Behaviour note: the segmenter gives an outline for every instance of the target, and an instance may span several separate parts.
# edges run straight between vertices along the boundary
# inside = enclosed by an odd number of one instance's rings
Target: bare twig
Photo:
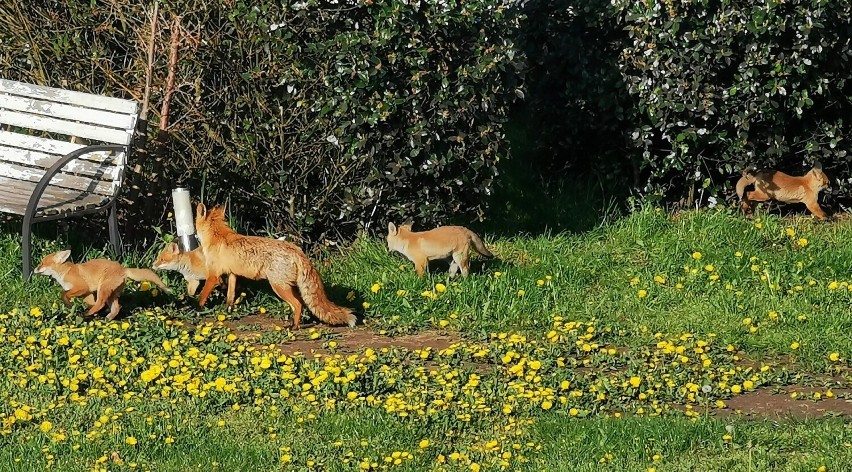
[[[145,84],[144,93],[142,103],[141,119],[146,122],[148,118],[148,112],[150,101],[151,86],[153,71],[155,44],[159,6],[159,2],[155,0],[151,20],[151,31],[148,45]]]

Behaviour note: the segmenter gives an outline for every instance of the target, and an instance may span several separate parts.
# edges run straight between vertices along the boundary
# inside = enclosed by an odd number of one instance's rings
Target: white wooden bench
[[[33,223],[109,210],[108,225],[111,245],[118,256],[122,253],[116,213],[116,205],[139,112],[139,106],[135,101],[114,98],[0,79],[0,212],[23,215],[22,267],[24,278],[29,279],[32,273],[31,254],[31,231]],[[93,145],[78,144],[76,138],[83,138]]]

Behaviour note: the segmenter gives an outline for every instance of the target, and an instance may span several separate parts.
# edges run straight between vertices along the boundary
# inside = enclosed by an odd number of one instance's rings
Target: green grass
[[[750,383],[775,390],[798,384],[823,393],[850,387],[852,268],[852,222],[764,216],[751,220],[721,209],[672,215],[649,207],[599,226],[553,234],[506,237],[483,233],[497,259],[475,262],[470,278],[448,280],[445,265],[436,264],[428,277],[417,278],[409,261],[388,252],[382,241],[365,237],[315,259],[334,301],[357,308],[368,328],[391,337],[432,330],[459,337],[465,343],[450,351],[421,353],[392,349],[369,361],[363,351],[354,359],[275,359],[276,348],[227,338],[230,331],[214,322],[194,329],[176,322],[196,323],[217,316],[234,321],[263,309],[272,319],[287,319],[289,309],[262,283],[238,283],[244,295],[235,312],[223,312],[219,292],[203,312],[183,296],[152,295],[129,285],[124,297],[124,316],[111,324],[81,320],[82,304],[69,310],[58,304],[60,289],[54,281],[39,276],[27,285],[19,278],[20,238],[11,230],[0,234],[0,320],[0,419],[5,419],[0,436],[0,470],[199,470],[357,470],[363,461],[388,470],[498,469],[502,459],[510,470],[803,470],[852,469],[852,428],[844,418],[776,421],[742,418],[713,404],[736,397],[729,386]],[[210,384],[219,376],[234,384],[236,390],[199,397],[182,391],[182,373]],[[337,336],[321,328],[313,332],[265,332],[262,344],[279,344],[317,336],[316,347],[326,346]],[[352,383],[324,382],[307,393],[300,385],[337,366],[358,373]],[[38,239],[37,256],[60,249],[68,240]],[[127,258],[128,265],[149,265],[159,246]],[[98,256],[102,251],[75,243],[74,261]],[[688,398],[689,384],[713,386],[711,392]],[[177,294],[183,289],[179,274],[164,273]],[[673,408],[690,402],[699,413],[691,418]],[[150,382],[143,375],[157,365],[166,369]],[[22,404],[31,416],[9,423]],[[271,369],[258,368],[262,356],[273,356]],[[205,354],[216,355],[213,369],[201,364]],[[666,353],[665,343],[685,349],[679,354]],[[293,365],[293,378],[282,375],[284,365]],[[397,399],[413,409],[401,416]],[[654,390],[646,400],[636,396],[648,388]],[[97,368],[105,372],[102,382],[93,379]],[[701,366],[701,354],[711,360],[712,367]],[[400,465],[393,465],[393,451],[401,453]],[[182,358],[174,368],[167,365],[179,353]],[[117,417],[96,425],[102,415]],[[766,364],[765,372],[748,368]],[[109,459],[115,451],[123,463]]]

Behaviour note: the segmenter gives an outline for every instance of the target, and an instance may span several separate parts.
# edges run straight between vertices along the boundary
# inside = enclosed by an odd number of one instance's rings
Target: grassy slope
[[[505,331],[541,336],[551,330],[553,315],[579,321],[597,320],[598,325],[613,328],[612,344],[641,348],[655,343],[654,333],[715,333],[722,345],[731,343],[754,359],[772,360],[781,356],[800,366],[797,373],[831,373],[852,356],[852,319],[849,314],[852,249],[845,243],[852,235],[852,224],[845,220],[824,224],[807,218],[747,220],[723,211],[686,212],[674,218],[651,208],[586,233],[488,240],[500,260],[487,262],[468,280],[448,281],[443,267],[427,279],[416,279],[408,261],[388,253],[379,240],[363,239],[341,253],[330,254],[321,270],[337,301],[351,304],[367,302],[366,324],[396,334],[428,328],[458,331],[471,340],[487,339],[489,333]],[[393,470],[422,470],[433,466],[438,452],[449,454],[457,443],[471,444],[492,434],[499,423],[471,423],[460,439],[444,440],[448,431],[437,425],[421,425],[413,432],[395,417],[370,407],[322,414],[310,420],[301,412],[239,411],[202,402],[130,401],[114,398],[65,409],[52,420],[58,427],[84,434],[106,407],[119,412],[130,405],[136,409],[122,417],[117,428],[90,440],[79,438],[53,445],[35,424],[0,438],[0,470],[41,469],[51,454],[62,471],[95,467],[97,458],[118,450],[126,462],[157,470],[186,470],[214,464],[221,470],[303,469],[309,460],[331,470],[355,470],[362,457],[379,462],[393,451],[411,451],[415,456]],[[513,468],[536,470],[646,470],[814,470],[823,463],[831,470],[852,469],[852,428],[841,420],[775,423],[701,418],[696,421],[681,417],[615,419],[596,414],[582,421],[555,410],[524,428],[522,451],[532,462],[513,464]],[[56,304],[59,289],[54,282],[40,278],[27,286],[18,279],[19,239],[13,234],[0,235],[0,312]],[[241,286],[248,292],[234,318],[265,308],[272,317],[287,317],[287,309],[262,284]],[[163,304],[171,317],[193,321],[200,315],[193,307],[159,296],[158,300],[129,288],[127,308]],[[18,390],[10,379],[4,379],[4,416],[10,413],[9,399],[31,398],[33,403],[50,401],[46,396]],[[726,424],[734,427],[733,445],[722,440]],[[123,439],[132,433],[145,447],[129,447]],[[146,322],[137,308],[125,321],[142,324]],[[40,251],[57,250],[58,243],[39,241]],[[449,287],[446,292],[427,297],[439,282]],[[177,440],[174,445],[162,445],[162,438],[172,433]],[[154,334],[147,342],[153,350],[163,341]],[[73,317],[51,320],[56,324],[77,324]],[[433,444],[421,452],[418,442],[427,437]],[[281,455],[291,454],[292,463],[280,464]],[[838,353],[843,360],[831,362],[829,354]],[[131,262],[150,263],[150,255]],[[654,453],[663,457],[659,464],[652,461]],[[358,460],[343,462],[349,452]],[[350,290],[356,300],[344,302]],[[174,286],[180,278],[171,273]]]

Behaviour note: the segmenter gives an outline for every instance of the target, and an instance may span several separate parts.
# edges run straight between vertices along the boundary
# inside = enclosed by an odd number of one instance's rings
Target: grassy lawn
[[[202,311],[186,296],[161,294],[132,282],[124,293],[122,315],[112,323],[81,319],[82,303],[68,310],[59,303],[60,288],[54,281],[39,276],[27,285],[20,280],[20,240],[13,227],[0,235],[0,470],[432,470],[822,470],[852,470],[852,376],[849,368],[852,355],[852,221],[844,219],[828,222],[764,215],[751,220],[721,209],[671,215],[655,209],[644,209],[585,232],[517,237],[484,235],[497,260],[476,262],[468,279],[447,280],[445,264],[421,280],[402,256],[388,253],[382,240],[366,238],[316,259],[334,301],[357,308],[365,323],[354,330],[316,326],[293,333],[285,327],[289,309],[262,283],[237,283],[242,295],[236,311],[224,312],[220,291]],[[127,258],[128,265],[149,266],[159,246]],[[68,242],[44,239],[37,242],[38,257]],[[162,274],[179,295],[184,285],[178,273]],[[75,249],[74,261],[99,256],[97,249]]]

